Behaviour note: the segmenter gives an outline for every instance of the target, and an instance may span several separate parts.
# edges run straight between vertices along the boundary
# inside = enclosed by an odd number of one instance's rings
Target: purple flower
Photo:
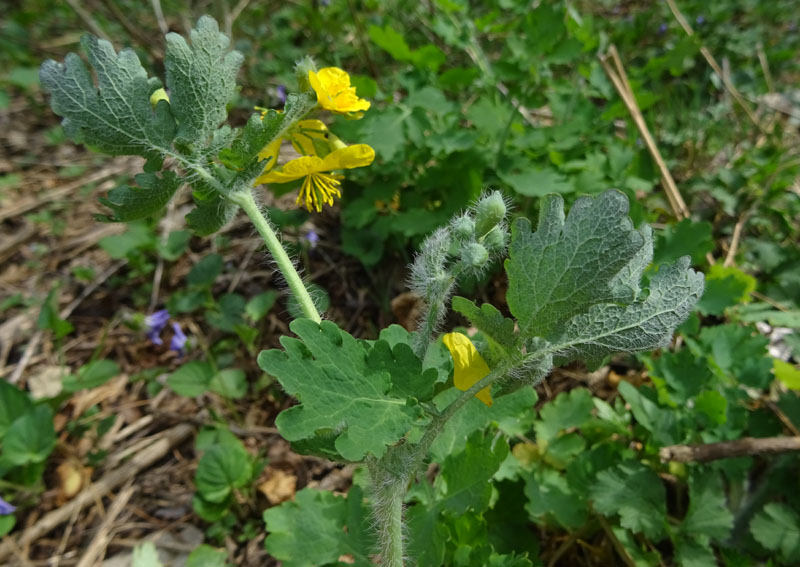
[[[162,309],[151,314],[145,317],[146,333],[147,337],[156,345],[161,345],[163,342],[160,336],[170,317],[168,310]]]
[[[187,336],[183,332],[180,326],[177,322],[172,322],[172,328],[174,333],[172,338],[170,342],[170,349],[176,351],[181,357],[183,354],[183,350],[185,345],[187,341]]]
[[[659,27],[658,29],[658,33],[659,35],[663,35],[667,31],[668,27],[666,23],[662,23]]]
[[[705,23],[705,19],[703,15],[699,15],[696,19],[696,24],[699,26],[703,25]]]
[[[280,84],[277,88],[277,95],[279,102],[283,104],[284,103],[286,102],[287,90],[285,86]]]
[[[307,241],[312,249],[315,248],[320,239],[319,235],[313,230],[309,230],[305,236],[306,241]]]
[[[11,515],[17,508],[0,497],[0,516],[7,515]]]
[[[320,3],[322,7],[328,7],[330,4],[330,0],[321,0]]]

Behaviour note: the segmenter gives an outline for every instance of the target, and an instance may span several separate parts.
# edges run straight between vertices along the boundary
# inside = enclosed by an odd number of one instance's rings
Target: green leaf
[[[57,339],[62,338],[71,332],[74,328],[69,322],[60,317],[58,299],[59,285],[55,285],[48,294],[42,305],[37,321],[38,328],[42,330],[51,330]]]
[[[754,538],[765,548],[770,551],[779,552],[784,559],[794,562],[800,560],[800,518],[796,512],[786,505],[778,503],[770,503],[765,506],[763,510],[754,517],[750,525],[750,530]]]
[[[754,332],[753,327],[744,327],[734,324],[727,324],[703,328],[700,333],[700,343],[704,350],[709,353],[713,361],[722,372],[744,384],[756,388],[765,388],[773,381],[772,368],[772,360],[767,355],[768,338]]]
[[[191,238],[191,232],[184,230],[179,230],[175,231],[171,231],[166,242],[157,244],[157,249],[160,256],[166,260],[170,261],[174,261],[181,257],[185,251]]]
[[[577,388],[567,392],[562,392],[551,402],[543,406],[540,412],[540,421],[536,422],[534,426],[538,441],[551,441],[556,438],[560,431],[573,427],[577,427],[589,420],[594,406],[591,394],[587,389]]]
[[[475,397],[471,398],[464,407],[448,421],[432,445],[430,451],[435,461],[441,462],[449,456],[463,450],[470,435],[492,423],[508,435],[525,435],[529,430],[535,416],[534,407],[538,399],[536,391],[531,388],[523,388],[495,399],[492,407],[488,407]],[[459,393],[456,389],[452,388],[436,396],[435,403],[440,409],[452,403]]]
[[[100,386],[119,374],[119,367],[115,362],[108,360],[98,360],[81,367],[76,375],[70,375],[64,378],[63,383],[63,391],[70,393],[83,389],[90,389]]]
[[[637,388],[628,382],[622,380],[618,387],[619,392],[630,407],[637,422],[653,434],[653,441],[661,445],[667,445],[677,442],[676,424],[674,411],[661,408],[645,394],[647,390],[643,387]]]
[[[698,303],[698,308],[703,314],[722,315],[726,308],[736,305],[748,303],[750,299],[750,293],[756,290],[756,279],[736,268],[723,266],[715,263],[708,271],[706,278],[706,288],[703,296]]]
[[[220,274],[222,270],[223,260],[221,255],[217,254],[209,254],[201,259],[198,263],[193,266],[187,277],[187,283],[192,286],[205,287],[210,286]]]
[[[245,307],[245,312],[252,322],[259,322],[273,307],[278,297],[278,293],[273,290],[269,290],[253,297],[248,301]]]
[[[202,498],[212,503],[220,503],[226,500],[234,489],[242,488],[252,479],[253,471],[252,460],[238,439],[236,443],[213,446],[206,450],[198,463],[195,479],[196,488]]]
[[[372,371],[382,371],[390,374],[392,383],[390,394],[399,398],[415,398],[420,401],[429,401],[433,396],[433,390],[438,374],[434,368],[429,368],[423,371],[421,361],[414,353],[408,342],[410,338],[408,332],[403,329],[406,333],[405,342],[399,342],[392,346],[384,340],[379,340],[374,343],[367,359],[367,364]]]
[[[681,404],[701,393],[713,377],[703,357],[696,356],[688,349],[682,349],[676,353],[668,352],[663,352],[659,358],[646,360],[652,377],[664,380],[671,396],[677,403]]]
[[[658,475],[651,469],[635,461],[628,461],[612,469],[600,472],[592,491],[594,506],[597,511],[606,516],[619,515],[622,527],[638,532],[655,541],[660,541],[666,534],[667,523],[664,487]]]
[[[2,449],[2,461],[18,466],[34,463],[41,463],[49,456],[56,444],[56,440],[53,422],[53,414],[48,406],[39,405],[15,420],[9,427],[3,440]]]
[[[191,48],[182,37],[174,32],[166,35],[167,46],[164,64],[166,68],[166,82],[170,95],[170,106],[178,124],[177,141],[186,144],[204,144],[212,133],[227,116],[226,106],[234,96],[236,85],[235,78],[244,57],[236,51],[228,51],[230,39],[220,32],[216,21],[208,16],[202,16],[191,33]]]
[[[793,365],[777,358],[773,358],[773,370],[775,377],[787,387],[792,390],[800,390],[800,370]]]
[[[228,554],[224,549],[216,549],[206,544],[202,544],[190,553],[186,560],[186,567],[226,567]]]
[[[705,415],[712,424],[719,425],[726,423],[727,419],[727,413],[728,401],[722,394],[714,390],[707,390],[698,395],[695,400],[694,410]]]
[[[240,135],[233,143],[231,148],[225,150],[220,153],[220,159],[228,166],[239,171],[235,177],[233,185],[242,190],[250,190],[254,180],[262,171],[267,164],[258,158],[258,153],[273,141],[278,138],[291,126],[304,116],[317,104],[316,96],[313,91],[300,94],[288,94],[283,113],[278,113],[273,110],[268,111],[263,118],[258,114],[253,114],[248,121]]]
[[[245,372],[239,369],[225,369],[215,374],[207,386],[210,390],[226,398],[237,399],[245,396],[248,388]]]
[[[131,567],[164,567],[158,556],[157,550],[155,546],[152,542],[146,542],[134,548]]]
[[[646,298],[625,306],[609,303],[591,306],[587,312],[576,316],[560,326],[548,340],[555,345],[561,363],[577,359],[595,362],[614,352],[633,352],[650,350],[668,345],[676,327],[687,318],[703,291],[703,275],[689,269],[689,258],[683,258],[674,264],[663,266],[651,279],[649,293]]]
[[[246,323],[243,316],[245,311],[245,300],[240,294],[231,293],[229,294],[224,294],[218,299],[217,308],[216,310],[207,311],[205,315],[206,319],[210,325],[220,330],[228,332],[235,332],[237,326],[244,326]]]
[[[689,538],[681,538],[675,544],[676,567],[718,567],[719,564],[712,548],[707,542]]]
[[[170,375],[167,379],[167,385],[174,391],[181,396],[192,397],[200,396],[207,391],[215,374],[210,364],[206,362],[194,361],[183,365]]]
[[[532,232],[528,219],[518,218],[512,226],[512,239],[506,264],[509,281],[507,300],[512,313],[516,317],[522,338],[540,336],[554,344],[548,350],[555,351],[564,362],[580,357],[595,360],[615,351],[648,350],[663,345],[670,337],[674,329],[689,313],[702,292],[703,276],[688,269],[688,258],[660,269],[652,279],[648,295],[640,293],[639,280],[651,254],[650,229],[634,230],[628,216],[628,199],[620,192],[610,191],[595,197],[578,198],[565,220],[562,198],[550,195],[542,202],[537,230]]]
[[[716,540],[723,540],[728,537],[733,525],[733,516],[728,508],[725,495],[719,473],[712,471],[694,471],[689,478],[689,489],[690,497],[689,508],[681,526],[681,531],[688,536],[695,538],[701,536]]]
[[[552,518],[561,526],[569,530],[577,529],[585,523],[587,518],[587,510],[585,504],[578,495],[574,493],[568,484],[566,479],[559,471],[549,468],[538,468],[526,477],[525,492],[527,499],[526,509],[531,518],[536,521]]]
[[[368,29],[368,34],[372,42],[389,53],[396,61],[410,61],[412,58],[412,52],[402,35],[395,30],[387,23],[383,29],[374,25],[370,25]]]
[[[126,231],[119,235],[115,235],[102,238],[98,243],[100,247],[108,253],[111,258],[116,259],[124,259],[133,253],[153,247],[156,242],[155,234],[151,228],[143,221],[135,221],[127,225]]]
[[[182,185],[184,180],[171,171],[164,171],[160,176],[155,173],[142,173],[135,176],[135,180],[138,186],[121,185],[109,192],[108,197],[98,199],[101,203],[112,210],[112,216],[107,217],[107,220],[115,222],[125,222],[142,219],[156,214],[171,200],[175,193]]]
[[[457,296],[452,299],[452,308],[469,319],[472,324],[495,344],[505,349],[509,349],[517,343],[517,337],[514,329],[515,325],[513,320],[503,317],[499,310],[490,304],[483,304],[479,309],[473,301]]]
[[[170,151],[170,145],[175,132],[175,124],[168,103],[159,103],[154,110],[150,103],[150,95],[161,85],[150,81],[135,52],[127,48],[117,54],[110,42],[86,34],[80,41],[96,74],[97,88],[89,72],[78,55],[71,53],[67,55],[63,64],[50,60],[44,62],[40,71],[40,82],[51,95],[51,105],[54,112],[64,118],[62,124],[67,135],[77,143],[84,143],[110,155],[140,155],[158,164]]]
[[[360,461],[369,453],[379,458],[386,450],[387,446],[396,442],[409,431],[420,413],[419,408],[407,405],[406,400],[391,395],[392,384],[390,373],[369,367],[367,362],[368,350],[347,333],[341,330],[333,323],[324,321],[319,325],[310,320],[298,319],[291,323],[290,328],[299,338],[282,337],[281,342],[285,351],[274,350],[262,351],[258,357],[259,367],[277,378],[289,394],[295,396],[301,403],[279,414],[276,423],[283,437],[290,441],[296,441],[313,438],[320,431],[334,434],[336,449],[345,460]]]
[[[16,523],[16,517],[13,515],[5,515],[0,517],[0,538],[2,538],[11,531],[14,527]]]
[[[437,504],[442,510],[459,515],[471,510],[479,513],[485,511],[488,507],[492,493],[492,486],[490,480],[508,454],[508,444],[504,437],[495,435],[490,431],[476,431],[469,438],[463,451],[447,457],[441,464],[441,472],[436,481],[436,487],[439,492]]]
[[[4,437],[10,425],[17,419],[28,412],[33,405],[28,394],[5,380],[0,380],[0,441]]]
[[[352,486],[346,499],[327,491],[304,489],[297,493],[294,500],[266,510],[263,516],[269,534],[264,542],[267,552],[280,561],[283,567],[317,567],[325,565],[338,565],[341,555],[350,555],[357,567],[369,567],[374,565],[369,557],[374,551],[375,542],[369,524],[368,513],[362,500],[362,493],[358,486]]]
[[[713,250],[714,244],[712,233],[712,225],[707,222],[694,222],[689,219],[685,219],[674,225],[669,225],[657,233],[653,261],[657,265],[662,263],[673,262],[686,255],[690,255],[694,266],[705,262],[705,255]]]
[[[542,168],[531,166],[521,171],[515,172],[502,170],[498,172],[498,177],[515,191],[521,195],[533,197],[542,197],[554,193],[571,193],[575,191],[574,185],[565,177],[552,168]]]
[[[196,207],[186,216],[187,225],[197,236],[205,236],[215,233],[232,220],[238,210],[238,206],[221,196],[217,191],[196,181],[192,195]]]

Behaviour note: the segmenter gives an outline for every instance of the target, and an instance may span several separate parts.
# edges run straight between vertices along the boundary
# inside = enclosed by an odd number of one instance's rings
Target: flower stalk
[[[256,202],[250,190],[232,194],[229,199],[239,205],[249,217],[259,233],[296,299],[305,317],[318,323],[321,322],[321,317],[307,289],[295,267],[279,240],[274,230]]]

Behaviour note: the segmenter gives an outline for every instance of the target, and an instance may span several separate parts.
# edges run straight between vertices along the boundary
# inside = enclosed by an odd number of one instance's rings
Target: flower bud
[[[475,222],[468,214],[454,218],[451,222],[452,233],[460,240],[470,240],[474,237],[475,229]]]
[[[301,92],[305,92],[311,90],[311,86],[309,80],[309,72],[312,71],[316,72],[317,68],[313,60],[310,56],[305,56],[296,63],[295,69],[295,73],[300,93]]]
[[[168,104],[170,101],[169,97],[164,88],[159,88],[151,94],[150,98],[150,102],[151,106],[155,109],[157,105],[160,100],[165,100]]]
[[[497,225],[488,232],[483,239],[483,243],[491,255],[492,254],[500,254],[504,252],[507,246],[508,236],[507,232],[503,226]]]
[[[485,235],[494,227],[504,219],[507,211],[506,205],[500,192],[494,191],[480,200],[475,207],[476,215],[476,235],[479,237]]]
[[[488,260],[489,255],[487,249],[482,245],[473,241],[472,243],[467,244],[462,248],[461,259],[466,266],[479,269],[485,266]]]

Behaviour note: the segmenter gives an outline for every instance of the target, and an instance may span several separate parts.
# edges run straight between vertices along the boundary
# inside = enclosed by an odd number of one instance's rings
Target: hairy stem
[[[252,192],[248,190],[229,196],[231,200],[240,206],[250,218],[262,238],[284,277],[291,291],[294,295],[305,317],[319,323],[321,318],[308,291],[289,257],[268,221],[255,201]]]

